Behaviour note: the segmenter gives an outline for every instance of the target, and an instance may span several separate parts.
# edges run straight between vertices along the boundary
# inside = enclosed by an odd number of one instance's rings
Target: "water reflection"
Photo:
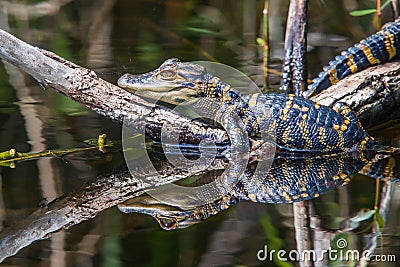
[[[375,178],[397,178],[397,171],[391,163],[394,159],[389,155],[378,154],[374,151],[365,151],[358,153],[344,153],[336,155],[308,156],[283,154],[274,159],[271,167],[266,173],[257,169],[257,165],[263,162],[253,159],[237,182],[227,194],[216,200],[210,199],[209,203],[195,206],[193,203],[200,203],[193,199],[194,195],[188,194],[182,194],[182,191],[170,185],[166,185],[151,191],[149,195],[140,196],[127,201],[117,207],[124,213],[141,213],[149,215],[156,219],[162,228],[169,230],[187,227],[200,222],[221,211],[226,209],[242,200],[265,203],[287,203],[298,202],[315,198],[339,187],[347,184],[354,175],[361,171],[365,174]],[[189,187],[199,187],[217,180],[222,171],[218,172],[213,170],[212,174],[206,175],[187,185]],[[222,179],[225,183],[213,185],[228,188],[227,179]],[[208,192],[203,192],[208,195],[213,195]]]
[[[187,227],[198,223],[228,208],[242,200],[266,203],[298,203],[295,207],[304,207],[313,203],[302,201],[315,198],[348,183],[353,175],[360,172],[375,178],[383,178],[385,182],[385,189],[379,210],[364,212],[354,217],[343,218],[342,226],[335,230],[335,233],[357,229],[365,221],[370,221],[373,216],[379,216],[384,221],[387,215],[388,207],[393,195],[394,181],[398,176],[397,168],[393,162],[398,160],[399,154],[382,154],[375,151],[366,151],[359,153],[306,157],[296,157],[292,154],[277,154],[268,173],[258,173],[256,167],[261,161],[256,158],[252,158],[246,170],[232,190],[219,199],[200,206],[190,206],[191,197],[175,193],[174,188],[161,189],[158,193],[148,191],[153,196],[162,197],[166,199],[178,199],[180,203],[185,203],[185,206],[167,205],[149,196],[141,196],[146,188],[146,181],[160,180],[165,184],[186,176],[191,179],[188,184],[184,179],[188,187],[199,187],[214,181],[219,178],[224,170],[230,166],[228,161],[221,159],[216,159],[208,169],[193,172],[177,169],[166,161],[158,161],[157,174],[150,173],[146,176],[146,180],[141,179],[148,169],[140,157],[136,159],[136,170],[130,172],[124,167],[117,169],[110,174],[100,176],[95,182],[84,185],[74,191],[58,198],[32,213],[32,214],[0,232],[0,243],[5,245],[0,247],[0,260],[11,256],[34,241],[41,239],[62,228],[66,229],[92,217],[104,209],[119,204],[119,209],[124,212],[137,212],[153,216],[163,228],[168,230]],[[370,250],[375,250],[377,244],[376,233],[376,227],[381,224],[378,219],[373,219],[375,227],[372,232]],[[331,240],[337,237],[321,226],[322,234]],[[301,214],[305,212],[300,209],[297,214],[304,220],[317,214]],[[295,222],[294,227],[300,227],[298,231],[304,231],[311,228],[300,225],[306,222]],[[302,245],[311,245],[309,241],[300,239],[296,242],[306,242]],[[221,187],[228,187],[223,182],[230,182],[222,179]],[[267,234],[271,234],[268,229]]]

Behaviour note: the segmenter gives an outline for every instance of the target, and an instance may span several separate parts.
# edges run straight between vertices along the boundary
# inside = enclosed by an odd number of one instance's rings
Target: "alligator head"
[[[163,229],[167,230],[171,230],[185,228],[192,225],[200,222],[205,219],[201,213],[195,208],[187,210],[182,209],[178,207],[168,205],[161,202],[147,195],[143,195],[126,201],[118,205],[118,209],[122,212],[127,213],[140,213],[152,216],[159,224]]]
[[[207,85],[207,81],[211,79],[211,75],[207,73],[205,67],[188,62],[182,62],[178,59],[173,58],[167,60],[158,68],[153,71],[147,73],[135,75],[129,74],[125,74],[118,79],[118,85],[123,88],[140,96],[156,100],[160,100],[172,104],[177,105],[195,100],[201,93],[202,89]]]

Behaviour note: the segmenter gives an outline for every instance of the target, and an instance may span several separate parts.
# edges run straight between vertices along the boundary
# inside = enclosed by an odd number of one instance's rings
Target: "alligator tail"
[[[336,56],[334,60],[330,61],[328,66],[324,67],[322,72],[314,79],[312,84],[309,85],[307,90],[302,94],[306,99],[313,95],[321,92],[330,86],[335,84],[342,79],[351,74],[359,71],[371,66],[387,62],[394,58],[399,56],[400,52],[400,17],[393,22],[386,23],[381,30],[356,44],[347,50],[342,52],[341,55]]]

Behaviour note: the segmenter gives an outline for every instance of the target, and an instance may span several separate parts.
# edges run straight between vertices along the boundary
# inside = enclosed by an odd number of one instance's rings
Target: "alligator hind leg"
[[[335,126],[337,130],[346,131],[348,128],[350,124],[358,124],[359,127],[362,128],[362,126],[355,114],[350,108],[349,106],[342,102],[338,102],[334,104],[335,105],[331,108],[340,114],[344,116],[345,119],[341,125],[339,125]]]
[[[337,112],[344,116],[345,119],[342,125],[337,125],[337,129],[341,130],[344,134],[353,135],[353,138],[360,138],[359,142],[357,145],[356,149],[377,148],[378,145],[373,137],[364,132],[363,127],[361,123],[354,112],[350,108],[349,106],[342,102],[338,102],[331,108]],[[354,126],[359,127],[362,131],[355,131],[346,132],[347,129],[354,127]]]
[[[348,105],[342,102],[338,102],[333,105],[332,109],[341,114],[350,122],[357,122],[359,121],[357,117],[353,111],[352,111]]]
[[[400,155],[389,155],[381,155],[378,153],[373,160],[366,165],[364,167],[359,173],[367,176],[373,178],[377,179],[390,180],[399,181],[400,173],[400,166],[396,162],[398,163],[400,159]]]

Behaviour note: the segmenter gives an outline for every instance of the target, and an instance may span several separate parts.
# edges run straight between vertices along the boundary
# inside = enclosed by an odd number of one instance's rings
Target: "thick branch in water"
[[[388,120],[400,117],[400,61],[396,60],[385,64],[372,67],[358,73],[352,75],[327,89],[320,94],[311,99],[317,101],[324,105],[332,106],[336,103],[341,102],[346,103],[357,116],[365,127],[375,126]]]

